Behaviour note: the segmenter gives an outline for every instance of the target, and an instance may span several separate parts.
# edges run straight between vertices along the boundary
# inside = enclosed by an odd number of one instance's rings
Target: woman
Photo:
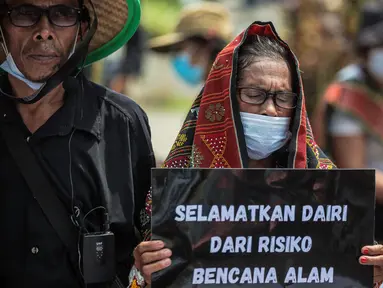
[[[163,167],[242,168],[240,167],[269,168],[283,167],[290,168],[310,168],[330,169],[335,166],[322,152],[313,139],[310,125],[307,119],[303,91],[298,62],[286,43],[279,38],[272,24],[256,22],[232,41],[218,56],[214,63],[203,90],[194,103],[166,161]],[[156,241],[142,242],[135,250],[136,267],[143,273],[146,280],[149,284],[151,274],[170,265],[171,250],[164,248],[164,243]],[[360,260],[366,265],[379,265],[380,257],[366,256]],[[363,253],[377,255],[381,246],[369,246],[362,249]]]

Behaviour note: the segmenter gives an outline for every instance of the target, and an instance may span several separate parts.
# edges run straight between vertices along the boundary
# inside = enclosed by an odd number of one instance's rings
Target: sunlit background
[[[300,61],[303,74],[308,112],[312,113],[318,97],[337,71],[352,57],[353,40],[359,21],[358,17],[361,5],[369,0],[217,0],[225,5],[230,12],[235,29],[236,35],[254,21],[260,20],[273,22],[282,38],[290,45]],[[171,55],[164,56],[145,49],[143,53],[142,72],[125,86],[124,93],[141,105],[148,114],[151,127],[153,144],[157,159],[159,163],[166,157],[176,137],[189,108],[202,87],[202,83],[196,87],[190,87],[179,78],[172,68],[170,60]],[[147,39],[170,32],[175,28],[180,10],[185,5],[202,1],[192,0],[141,0],[142,6],[142,17],[141,26]],[[113,67],[119,64],[126,50],[121,49],[114,54],[90,67],[89,72],[92,80],[105,85],[109,85],[108,80],[114,76]]]

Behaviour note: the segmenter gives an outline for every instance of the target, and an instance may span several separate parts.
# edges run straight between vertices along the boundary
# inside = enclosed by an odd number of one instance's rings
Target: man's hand
[[[170,249],[164,248],[165,244],[161,241],[147,241],[139,244],[134,251],[135,265],[142,274],[145,280],[149,284],[151,284],[151,277],[152,273],[162,270],[171,265],[171,258],[172,253]]]

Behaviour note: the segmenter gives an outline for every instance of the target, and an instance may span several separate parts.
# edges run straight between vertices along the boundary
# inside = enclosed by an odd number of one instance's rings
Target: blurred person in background
[[[146,46],[146,38],[147,40],[146,32],[142,26],[139,26],[138,29],[131,39],[128,44],[123,47],[123,54],[122,59],[118,59],[115,64],[111,67],[104,66],[104,80],[105,84],[113,90],[119,93],[123,93],[129,96],[129,83],[133,83],[135,81],[141,76],[142,70],[143,57]]]
[[[361,21],[356,42],[356,47],[357,60],[337,73],[335,80],[327,89],[320,104],[316,109],[313,128],[315,139],[332,157],[337,166],[341,168],[376,168],[376,197],[377,201],[376,214],[376,240],[383,241],[383,229],[379,228],[383,221],[383,114],[382,94],[383,90],[383,8],[382,2],[369,2],[363,8],[361,14]]]
[[[177,74],[183,81],[191,86],[201,84],[206,78],[217,54],[224,48],[233,35],[233,26],[230,20],[229,12],[222,4],[210,2],[202,2],[188,5],[182,10],[175,32],[157,37],[150,40],[149,46],[153,51],[161,53],[173,53],[172,64]]]

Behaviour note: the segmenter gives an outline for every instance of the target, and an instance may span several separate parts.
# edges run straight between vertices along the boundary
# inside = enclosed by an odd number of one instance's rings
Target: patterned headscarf
[[[294,64],[291,71],[297,73],[297,77],[293,77],[300,83],[296,83],[299,88],[297,105],[292,120],[292,136],[286,152],[287,168],[311,168],[330,169],[336,166],[328,159],[314,141],[310,125],[307,117],[303,87],[299,69],[299,64],[295,56],[286,43],[279,38],[271,22],[255,22],[240,34],[220,52],[215,61],[202,91],[193,104],[170,152],[162,167],[168,167],[187,168],[191,167],[212,168],[248,168],[248,158],[244,134],[239,111],[239,106],[236,96],[237,71],[239,51],[248,36],[256,35],[274,38],[289,51],[289,56]]]

